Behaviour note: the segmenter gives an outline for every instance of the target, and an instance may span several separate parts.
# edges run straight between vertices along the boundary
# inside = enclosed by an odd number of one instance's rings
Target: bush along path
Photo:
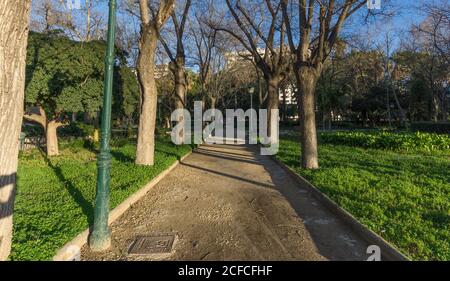
[[[384,149],[402,152],[433,153],[440,153],[443,151],[450,151],[450,136],[445,134],[425,133],[419,132],[411,133],[379,132],[381,131],[367,132],[341,132],[323,132],[318,135],[322,143],[360,147],[378,149]]]
[[[61,156],[49,158],[39,151],[35,150],[22,153],[20,157],[18,176],[18,184],[14,218],[14,231],[11,260],[50,260],[58,249],[92,224],[93,218],[93,204],[95,196],[96,176],[97,171],[96,162],[96,150],[82,141],[61,143]],[[158,137],[156,147],[156,159],[154,167],[144,167],[135,165],[135,142],[127,140],[113,141],[111,151],[113,158],[111,169],[111,208],[115,207],[191,150],[190,146],[176,146],[172,144],[169,138]]]

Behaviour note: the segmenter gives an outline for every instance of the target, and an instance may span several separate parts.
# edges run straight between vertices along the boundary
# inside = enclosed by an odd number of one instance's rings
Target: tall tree
[[[101,105],[101,95],[104,67],[103,63],[104,55],[104,43],[100,41],[92,41],[88,43],[82,43],[71,40],[63,36],[32,33],[30,37],[27,64],[26,103],[29,108],[24,116],[25,119],[38,123],[43,127],[46,134],[47,156],[59,155],[57,129],[65,124],[67,112],[85,112],[91,115],[98,113]]]
[[[175,109],[183,109],[186,107],[185,100],[186,102],[187,82],[185,65],[186,67],[186,59],[184,43],[185,37],[185,29],[191,4],[191,0],[185,0],[184,7],[180,13],[178,13],[175,8],[171,15],[175,38],[175,50],[174,52],[165,37],[160,35],[160,40],[170,60],[169,67],[170,71],[173,73],[175,85]],[[183,143],[185,139],[185,133],[183,129],[179,130],[179,135],[175,136],[178,140],[177,143]],[[184,128],[184,119],[182,115],[180,115],[177,121],[180,126]],[[177,14],[181,14],[180,19]]]
[[[194,50],[194,63],[198,66],[199,72],[199,79],[201,91],[201,97],[203,102],[203,106],[205,106],[207,96],[208,96],[207,88],[209,84],[211,77],[211,66],[213,58],[217,49],[215,46],[216,44],[216,31],[210,28],[204,23],[210,20],[203,18],[209,16],[213,16],[213,13],[205,12],[207,13],[201,13],[205,11],[198,11],[195,15],[195,21],[191,21],[190,34],[193,39],[195,47]]]
[[[139,43],[139,54],[137,64],[137,69],[141,93],[141,101],[139,127],[137,145],[136,160],[136,164],[141,165],[154,165],[155,134],[157,109],[157,88],[155,78],[155,62],[156,52],[159,34],[162,28],[172,13],[175,7],[175,0],[163,0],[157,1],[139,0],[139,5],[141,24],[141,37]]]
[[[297,87],[300,93],[299,102],[299,113],[301,124],[301,137],[302,157],[301,162],[303,168],[312,169],[319,169],[315,110],[315,92],[317,82],[322,72],[324,63],[337,41],[339,35],[347,19],[362,7],[366,5],[367,0],[347,0],[343,1],[327,0],[323,1],[311,0],[301,0],[297,1],[291,0],[281,0],[284,20],[290,49],[295,58],[293,66],[297,82]],[[299,22],[294,25],[294,21]]]
[[[434,20],[436,19],[428,18],[418,26],[413,26],[411,30],[402,44],[401,51],[396,54],[396,62],[402,67],[409,69],[413,77],[418,79],[427,84],[426,87],[430,92],[427,96],[429,98],[428,107],[429,120],[436,121],[440,120],[445,121],[448,117],[446,107],[447,99],[445,89],[445,85],[448,81],[449,73],[449,63],[448,58],[446,58],[444,45],[437,49],[434,32],[425,32],[435,29]]]
[[[113,117],[128,129],[130,133],[136,117],[139,105],[139,87],[136,76],[132,69],[126,66],[122,66],[119,70],[116,66],[114,80],[115,85],[113,93],[114,95],[112,111],[113,109]]]
[[[31,0],[24,0],[19,2],[15,0],[2,0],[0,4],[0,88],[0,194],[0,260],[6,260],[10,252],[11,247],[12,229],[13,207],[15,192],[16,176],[19,146],[18,142],[22,121],[24,98],[26,55],[29,23],[30,6]]]
[[[446,1],[441,2],[425,3],[418,8],[424,12],[427,18],[424,22],[413,27],[418,31],[424,34],[433,45],[436,50],[440,53],[444,60],[446,60],[450,65],[450,2]]]
[[[33,31],[47,33],[50,31],[57,29],[62,31],[72,39],[79,41],[87,42],[91,40],[97,40],[104,38],[105,24],[104,18],[100,13],[96,12],[96,8],[100,1],[86,0],[80,0],[81,8],[76,10],[74,5],[70,5],[73,0],[69,1],[63,0],[32,0],[31,23],[31,28]]]
[[[417,60],[411,62],[415,63],[414,72],[420,79],[427,83],[428,88],[431,90],[430,101],[430,106],[431,120],[436,121],[440,120],[446,121],[448,117],[447,108],[447,97],[444,84],[448,83],[450,63],[450,33],[449,29],[450,23],[450,3],[443,2],[423,5],[421,8],[425,13],[426,19],[418,25],[413,26],[410,39],[409,44],[406,48],[421,54],[417,56]]]
[[[226,4],[231,15],[232,22],[212,23],[209,25],[216,30],[228,33],[236,39],[244,48],[246,52],[238,52],[238,55],[245,55],[250,56],[262,73],[266,82],[268,90],[267,107],[268,111],[268,121],[270,125],[276,117],[271,114],[271,109],[278,109],[279,105],[279,88],[280,84],[287,75],[289,68],[290,54],[285,45],[286,30],[282,17],[280,2],[268,0],[262,1],[254,1],[226,0]],[[271,126],[268,126],[268,136],[272,137]]]

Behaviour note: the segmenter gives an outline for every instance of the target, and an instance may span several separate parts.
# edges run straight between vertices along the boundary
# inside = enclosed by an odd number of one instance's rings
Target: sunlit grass
[[[431,155],[416,153],[403,153],[386,150],[368,149],[340,145],[320,144],[319,149],[320,169],[316,171],[303,170],[299,167],[300,147],[296,137],[285,137],[281,140],[280,151],[277,157],[307,179],[371,229],[395,245],[405,254],[416,260],[450,260],[450,158],[447,150]]]
[[[96,151],[85,146],[82,141],[61,144],[61,156],[47,159],[41,152],[36,150],[23,153],[20,157],[18,173],[18,185],[14,213],[14,230],[11,260],[50,260],[58,249],[90,225],[93,220],[93,205],[95,194],[97,169],[96,164]],[[113,159],[111,169],[111,208],[115,207],[164,170],[174,163],[177,159],[190,151],[190,146],[175,146],[167,138],[159,138],[157,142],[155,164],[152,168],[134,165],[135,153],[135,143],[125,140],[117,142],[113,145],[112,151]]]

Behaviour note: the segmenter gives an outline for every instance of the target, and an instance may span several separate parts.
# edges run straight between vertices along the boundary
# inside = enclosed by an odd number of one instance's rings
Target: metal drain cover
[[[175,239],[175,235],[162,235],[158,236],[138,236],[135,240],[131,245],[128,251],[129,254],[144,255],[148,254],[169,253],[171,252]]]

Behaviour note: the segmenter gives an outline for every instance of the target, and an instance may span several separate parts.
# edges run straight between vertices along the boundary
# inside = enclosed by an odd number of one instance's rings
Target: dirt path
[[[86,246],[82,251],[82,260],[366,260],[367,244],[314,199],[307,190],[298,185],[282,168],[267,156],[260,156],[256,147],[237,145],[203,145],[185,160],[112,225],[112,246],[110,251],[99,254],[91,253]],[[177,238],[172,254],[163,256],[153,255],[143,256],[127,255],[128,248],[138,235],[176,234]]]

